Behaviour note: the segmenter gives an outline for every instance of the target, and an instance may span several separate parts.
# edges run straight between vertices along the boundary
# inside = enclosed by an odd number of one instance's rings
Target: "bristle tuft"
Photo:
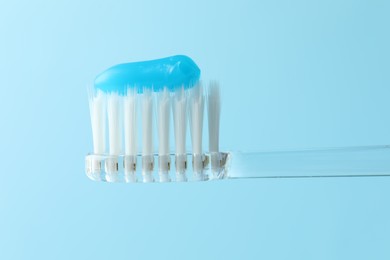
[[[104,171],[109,175],[104,180],[114,182],[118,179],[116,175],[121,167],[125,173],[124,178],[126,182],[137,182],[136,172],[138,168],[142,173],[142,181],[147,182],[154,182],[154,172],[159,172],[159,182],[167,182],[171,180],[169,174],[172,168],[176,173],[176,181],[186,181],[187,179],[188,158],[186,146],[187,124],[189,123],[191,138],[191,152],[192,158],[193,178],[197,180],[206,180],[208,176],[204,172],[211,160],[212,167],[220,165],[220,158],[213,155],[219,152],[219,132],[221,101],[219,83],[211,82],[205,94],[203,85],[199,82],[191,88],[187,86],[173,89],[166,87],[161,88],[157,91],[150,88],[144,88],[139,92],[140,86],[127,86],[123,93],[109,92],[104,92],[98,89],[89,92],[89,102],[90,108],[94,150],[95,155],[108,156],[105,160],[91,162],[92,171]],[[207,106],[209,141],[209,155],[206,156],[202,146],[203,140],[203,132],[204,110],[205,102]],[[172,131],[174,138],[174,151],[170,150],[170,136]],[[173,130],[170,129],[171,117],[173,118]],[[174,164],[171,163],[171,154],[174,154]],[[140,151],[138,145],[140,138],[142,146]],[[154,136],[158,136],[155,148]],[[108,152],[105,144],[108,139]],[[123,159],[117,160],[121,155]],[[136,161],[140,157],[142,161]],[[154,164],[159,163],[157,168]],[[140,127],[141,131],[136,131]],[[106,127],[108,133],[106,137]],[[95,178],[99,180],[99,175]]]

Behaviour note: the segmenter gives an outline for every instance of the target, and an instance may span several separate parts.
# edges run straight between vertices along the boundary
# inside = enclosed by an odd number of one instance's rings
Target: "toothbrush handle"
[[[382,146],[373,146],[346,148],[342,148],[285,152],[270,152],[248,153],[242,152],[230,153],[230,168],[228,165],[228,178],[291,178],[314,177],[361,177],[384,176],[390,176],[390,145],[384,145]]]

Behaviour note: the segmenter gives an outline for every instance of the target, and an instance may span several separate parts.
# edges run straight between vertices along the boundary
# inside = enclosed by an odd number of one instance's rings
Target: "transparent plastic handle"
[[[390,176],[390,146],[374,146],[297,151],[271,152],[239,152],[206,154],[194,156],[190,154],[177,156],[169,155],[169,160],[163,160],[156,155],[152,155],[147,162],[141,155],[135,156],[120,156],[90,154],[86,156],[86,173],[89,178],[96,181],[115,182],[166,182],[201,181],[227,179],[250,178],[292,178],[315,177],[361,177]],[[158,167],[161,160],[169,162],[165,168]]]
[[[315,150],[280,152],[267,152],[247,153],[243,152],[231,153],[231,164],[228,173],[229,178],[292,178],[315,177],[362,177],[385,176],[390,176],[390,145],[384,145],[382,146],[372,146]]]

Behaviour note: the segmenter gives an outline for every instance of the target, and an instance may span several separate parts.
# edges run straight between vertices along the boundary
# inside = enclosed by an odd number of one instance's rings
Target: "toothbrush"
[[[221,110],[221,90],[218,82],[214,81],[205,86],[200,81],[200,70],[193,60],[187,56],[179,55],[156,60],[119,64],[108,69],[97,76],[93,87],[89,89],[89,101],[93,142],[93,153],[87,155],[85,162],[87,176],[94,181],[119,182],[176,182],[252,178],[291,178],[314,177],[357,177],[390,176],[390,146],[372,146],[299,151],[250,152],[221,152],[219,148],[219,137]],[[208,152],[203,149],[203,125],[206,115],[208,122]],[[187,126],[189,126],[191,149],[187,149]],[[173,132],[174,137],[171,144],[170,136]],[[140,152],[137,145],[141,139]]]

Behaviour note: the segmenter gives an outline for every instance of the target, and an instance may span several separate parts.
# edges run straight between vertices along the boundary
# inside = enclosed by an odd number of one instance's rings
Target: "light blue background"
[[[84,156],[92,147],[86,87],[98,73],[109,66],[122,62],[157,58],[177,54],[188,54],[201,66],[204,80],[219,79],[223,90],[223,106],[221,142],[225,150],[265,150],[384,144],[390,143],[389,97],[390,93],[390,1],[337,1],[282,0],[274,1],[5,1],[0,3],[0,74],[1,78],[0,127],[1,166],[0,195],[0,259],[325,259],[390,259],[390,178],[284,179],[242,180],[202,183],[134,185],[117,185],[91,182],[84,176]]]

